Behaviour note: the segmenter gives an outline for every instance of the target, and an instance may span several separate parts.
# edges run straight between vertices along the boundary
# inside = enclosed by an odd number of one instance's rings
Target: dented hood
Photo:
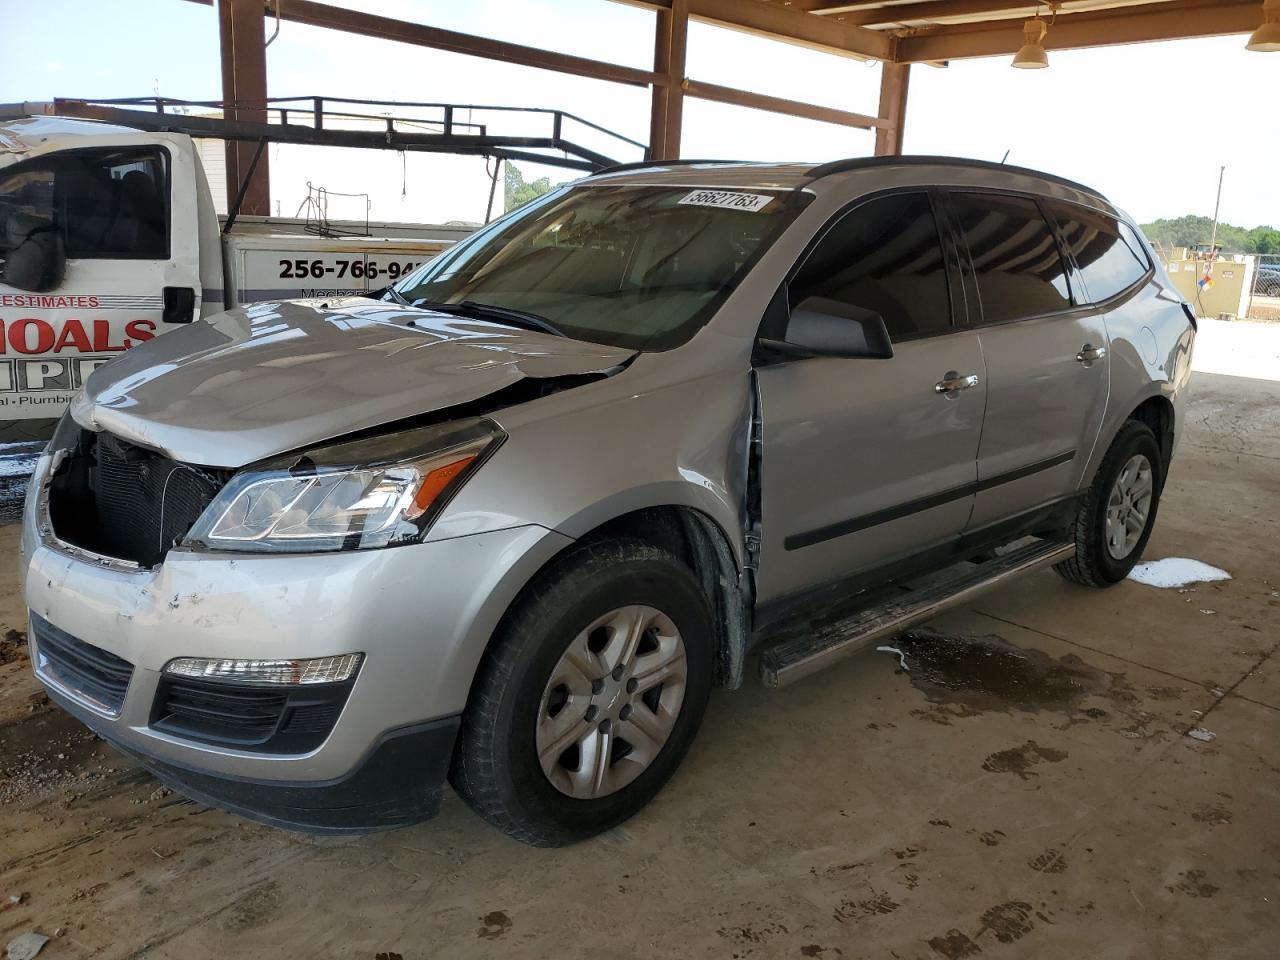
[[[184,462],[231,468],[397,420],[476,401],[527,378],[542,379],[609,371],[633,356],[630,351],[360,298],[252,304],[170,333],[129,350],[93,374],[72,405],[72,415],[83,427],[106,431]]]

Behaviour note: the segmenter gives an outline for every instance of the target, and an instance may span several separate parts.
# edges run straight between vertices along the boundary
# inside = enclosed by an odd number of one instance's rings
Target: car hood
[[[549,379],[615,370],[635,352],[361,298],[260,303],[242,307],[138,345],[93,373],[72,404],[72,416],[82,427],[111,433],[184,462],[229,469],[387,423],[476,401],[525,379]]]

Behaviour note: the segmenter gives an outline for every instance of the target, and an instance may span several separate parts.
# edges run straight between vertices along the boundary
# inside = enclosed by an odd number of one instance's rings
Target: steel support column
[[[652,92],[650,139],[650,160],[678,159],[680,154],[686,60],[688,16],[688,0],[672,0],[670,8],[656,10],[654,72],[667,78],[666,85],[654,85]]]
[[[219,21],[223,99],[226,105],[224,113],[227,120],[263,123],[267,121],[266,99],[267,95],[263,0],[219,0]],[[243,192],[241,215],[270,216],[269,165],[265,151],[254,166],[255,143],[226,141],[226,179],[229,196],[250,178]]]
[[[885,62],[882,67],[879,116],[884,125],[876,128],[875,156],[901,155],[902,151],[910,68],[910,64]]]

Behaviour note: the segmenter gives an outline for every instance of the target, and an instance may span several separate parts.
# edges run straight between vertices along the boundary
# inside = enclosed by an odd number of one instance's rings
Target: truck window
[[[169,259],[167,154],[159,149],[74,150],[17,164],[0,175],[0,256],[7,251],[7,220],[17,212],[51,220],[63,236],[67,258],[87,259]]]

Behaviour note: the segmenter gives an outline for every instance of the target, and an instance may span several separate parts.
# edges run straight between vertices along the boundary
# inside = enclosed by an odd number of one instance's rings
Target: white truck
[[[224,232],[194,141],[186,134],[144,131],[95,121],[53,116],[33,116],[0,123],[0,456],[43,441],[77,389],[92,370],[133,345],[245,302],[355,293],[383,288],[474,229],[467,225],[370,225],[383,236],[317,236],[298,220],[239,218]]]

